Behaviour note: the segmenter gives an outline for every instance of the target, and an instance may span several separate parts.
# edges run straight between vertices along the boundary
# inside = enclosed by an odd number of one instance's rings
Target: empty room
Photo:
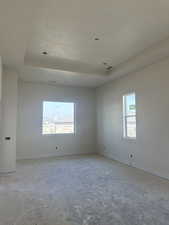
[[[169,1],[165,0],[58,0],[0,0],[0,225],[169,225]]]

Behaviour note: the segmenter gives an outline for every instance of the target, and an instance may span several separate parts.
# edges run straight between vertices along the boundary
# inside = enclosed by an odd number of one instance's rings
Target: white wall
[[[0,153],[1,155],[2,143],[2,69],[3,71],[2,64],[2,59],[0,55]]]
[[[95,90],[90,89],[86,88],[79,88],[59,86],[54,86],[45,84],[31,83],[27,82],[19,81],[18,108],[18,116],[17,139],[17,159],[30,158],[36,158],[50,156],[55,156],[76,154],[80,154],[93,153],[97,150],[95,148],[96,140],[96,132],[95,128],[96,122],[95,112],[96,108],[95,103]],[[49,101],[66,101],[75,102],[76,106],[76,135],[70,134],[62,134],[47,136],[49,135],[43,136],[41,129],[42,123],[42,104],[44,100]],[[56,150],[56,146],[58,146],[58,150]]]
[[[106,156],[128,164],[130,163],[129,156],[130,152],[134,155],[133,166],[137,167],[158,175],[169,178],[169,59],[152,65],[141,71],[118,79],[109,84],[97,89],[97,101],[98,123],[97,125],[98,129],[98,148],[100,153]],[[122,138],[122,97],[125,93],[136,91],[137,113],[137,141],[127,141]]]
[[[0,55],[0,100],[1,102],[2,94],[2,59]]]
[[[2,88],[1,117],[2,115],[1,122],[2,120],[1,129],[1,138],[0,159],[0,173],[3,172],[10,172],[15,171],[16,163],[16,129],[17,109],[17,81],[18,77],[16,72],[7,70],[3,70],[2,83]],[[10,140],[6,140],[5,137],[10,137]]]
[[[0,150],[2,147],[2,110],[1,112],[2,108],[2,70],[3,72],[2,63],[2,59],[0,55]]]

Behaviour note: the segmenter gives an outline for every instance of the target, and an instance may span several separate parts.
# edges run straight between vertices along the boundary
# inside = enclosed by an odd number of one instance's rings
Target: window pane
[[[131,115],[135,115],[136,113],[136,109],[135,98],[135,94],[133,93],[134,94],[126,95],[125,99],[126,97],[126,102],[125,100],[126,104],[126,116]]]
[[[126,127],[127,125],[126,129],[127,135],[126,133],[127,137],[131,138],[135,138],[136,136],[136,117],[134,116],[130,117],[126,117]]]
[[[74,133],[74,103],[56,102],[45,102],[47,101],[43,102],[43,131],[42,129],[43,134],[59,134],[70,133]]]

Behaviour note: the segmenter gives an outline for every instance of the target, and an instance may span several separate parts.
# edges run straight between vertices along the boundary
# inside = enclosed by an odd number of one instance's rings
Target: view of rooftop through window
[[[74,103],[70,102],[54,102],[44,101],[43,104],[43,124],[42,133],[45,134],[59,134],[74,133]]]

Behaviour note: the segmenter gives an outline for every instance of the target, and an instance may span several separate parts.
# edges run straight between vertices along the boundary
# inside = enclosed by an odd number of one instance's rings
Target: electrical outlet
[[[132,166],[133,166],[134,160],[134,155],[133,154],[129,154],[129,165]]]
[[[11,140],[11,137],[5,137],[5,140]]]

